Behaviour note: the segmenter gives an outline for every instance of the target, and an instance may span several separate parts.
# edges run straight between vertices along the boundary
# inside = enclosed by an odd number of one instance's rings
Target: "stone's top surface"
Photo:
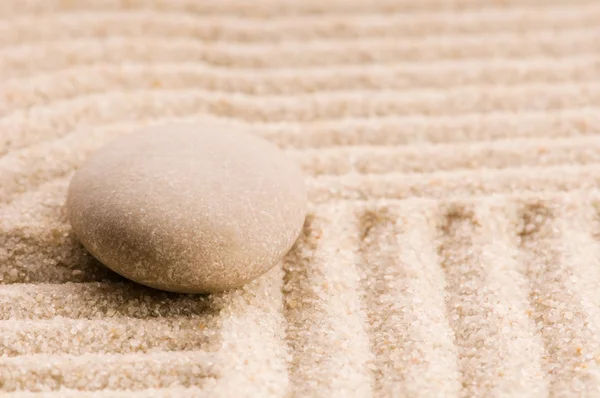
[[[93,154],[73,178],[68,191],[67,206],[70,221],[74,231],[85,247],[97,258],[114,271],[141,284],[169,291],[193,293],[215,292],[238,287],[255,278],[275,265],[291,247],[300,233],[306,213],[306,190],[300,168],[276,146],[251,134],[209,126],[187,124],[154,128],[122,137]]]

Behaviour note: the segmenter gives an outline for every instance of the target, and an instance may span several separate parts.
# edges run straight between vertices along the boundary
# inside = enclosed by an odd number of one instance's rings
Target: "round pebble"
[[[299,236],[306,214],[306,190],[300,168],[276,146],[254,135],[221,127],[186,124],[154,128],[124,136],[96,152],[75,174],[69,186],[66,205],[69,219],[75,234],[90,253],[109,268],[127,278],[144,285],[167,291],[186,293],[210,293],[240,287],[264,273],[280,261]]]

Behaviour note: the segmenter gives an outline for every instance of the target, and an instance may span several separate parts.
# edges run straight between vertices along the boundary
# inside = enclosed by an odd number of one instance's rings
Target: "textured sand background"
[[[148,0],[2,0],[0,8],[0,388],[8,396],[167,396],[340,397],[559,397],[600,396],[600,138],[600,2],[592,0],[350,0],[258,1]],[[72,237],[62,209],[72,171],[96,148],[139,127],[171,120],[215,120],[246,127],[283,147],[304,166],[312,206],[303,236],[282,265],[242,290],[205,298],[161,293],[122,280],[91,259]]]

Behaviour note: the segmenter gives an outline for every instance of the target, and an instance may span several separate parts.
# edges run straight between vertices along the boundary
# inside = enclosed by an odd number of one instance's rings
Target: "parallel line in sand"
[[[410,197],[429,197],[436,198],[440,195],[459,190],[465,197],[468,191],[475,196],[507,193],[509,179],[513,179],[513,188],[519,190],[532,190],[543,189],[543,182],[549,183],[549,192],[576,189],[582,190],[593,188],[600,171],[600,166],[596,164],[588,165],[566,165],[511,167],[500,169],[492,169],[441,171],[421,173],[347,174],[339,176],[324,175],[306,178],[310,199],[316,202],[338,199],[353,200],[365,199],[367,190],[373,190],[372,194],[373,198],[386,199],[398,199]],[[58,194],[62,196],[59,192],[66,191],[70,175],[55,178],[42,184],[33,192],[25,192],[10,203],[0,208],[1,214],[8,220],[19,223],[32,219],[32,215],[45,218],[49,221],[59,222],[65,218],[61,215],[63,202],[46,193]],[[28,214],[23,219],[10,217],[11,212],[20,206],[29,206]],[[569,179],[578,176],[586,176],[582,180],[569,183]]]
[[[340,104],[352,105],[358,102],[364,102],[372,106],[382,102],[389,103],[394,99],[404,103],[411,103],[410,99],[403,96],[418,97],[417,104],[427,99],[439,101],[452,96],[472,97],[502,101],[507,97],[511,99],[519,93],[530,95],[539,94],[539,91],[546,90],[556,97],[560,91],[568,94],[574,90],[584,91],[588,88],[596,89],[600,85],[600,81],[590,81],[573,83],[562,81],[555,82],[536,82],[511,86],[490,86],[487,93],[481,93],[479,85],[469,85],[465,87],[454,87],[444,90],[432,88],[417,88],[402,92],[403,97],[399,98],[400,90],[346,90],[293,94],[267,94],[259,96],[243,93],[233,93],[195,88],[175,88],[131,89],[115,90],[97,93],[81,93],[73,97],[58,100],[53,103],[45,104],[27,109],[18,109],[1,117],[0,122],[6,123],[6,119],[14,118],[21,119],[26,115],[35,116],[35,112],[43,114],[55,108],[77,105],[81,106],[78,102],[85,102],[92,99],[96,101],[118,95],[135,97],[140,95],[153,96],[161,95],[167,98],[174,95],[182,95],[184,100],[189,98],[201,100],[211,104],[218,102],[246,102],[245,106],[253,106],[259,109],[258,104],[265,104],[273,107],[278,104],[292,108],[295,102],[310,104],[320,101],[329,106]],[[317,121],[332,119],[340,119],[345,116],[326,115],[317,115]],[[496,109],[486,110],[490,105],[482,105],[474,111],[485,112],[492,112]],[[283,117],[278,119],[269,118],[271,123],[290,121]],[[346,117],[363,117],[379,115],[364,115],[360,114],[356,116],[351,115]],[[315,120],[300,119],[295,121],[315,122]],[[247,121],[267,122],[265,120],[255,120],[251,118]],[[538,105],[533,110],[544,110]],[[226,115],[235,118],[236,114]],[[459,113],[469,113],[465,110]],[[594,98],[593,93],[589,94]]]
[[[44,38],[54,40],[73,37],[152,36],[189,37],[197,39],[224,42],[296,41],[309,39],[330,40],[345,38],[425,36],[444,33],[448,37],[455,34],[483,34],[501,31],[516,31],[523,32],[547,28],[559,29],[580,28],[584,26],[593,26],[597,21],[599,9],[597,4],[589,3],[575,9],[571,6],[551,5],[542,9],[530,8],[519,8],[497,13],[476,9],[457,14],[453,12],[424,12],[411,14],[391,13],[348,15],[339,14],[313,15],[281,15],[277,19],[257,20],[245,17],[196,15],[173,11],[156,12],[151,10],[127,11],[120,10],[88,12],[84,11],[56,12],[49,14],[24,16],[0,22],[0,46],[30,43]]]
[[[421,197],[413,197],[401,199],[379,198],[375,198],[363,200],[349,200],[343,199],[338,202],[350,206],[354,206],[357,212],[365,209],[382,208],[388,207],[395,208],[405,206],[409,207],[414,206],[427,209],[440,207],[450,203],[454,205],[468,207],[480,206],[487,207],[492,207],[496,206],[500,203],[507,203],[503,211],[507,211],[514,207],[514,203],[522,203],[543,200],[548,202],[555,201],[570,201],[583,200],[600,209],[600,188],[596,187],[591,189],[562,191],[549,191],[542,194],[538,192],[525,190],[513,193],[494,194],[482,196],[459,196],[439,198]],[[332,206],[328,203],[323,204],[315,203],[310,205],[311,207]],[[600,231],[599,234],[594,237],[600,237]]]
[[[370,394],[372,382],[368,368],[372,355],[366,330],[366,315],[360,299],[356,293],[360,286],[360,276],[356,267],[356,254],[354,250],[358,244],[358,225],[352,222],[352,208],[341,205],[320,208],[308,215],[302,235],[283,263],[285,272],[283,290],[285,297],[284,313],[287,327],[287,340],[291,354],[289,369],[292,394],[303,396],[340,394],[365,396]]]
[[[201,90],[146,90],[131,92],[116,92],[86,96],[24,111],[16,111],[0,119],[0,128],[7,131],[0,145],[0,155],[41,140],[59,137],[81,124],[96,124],[114,120],[133,119],[144,120],[149,113],[155,116],[186,116],[193,112],[244,120],[248,122],[287,122],[342,121],[346,119],[361,117],[412,116],[456,116],[478,112],[482,113],[538,111],[558,111],[575,108],[600,105],[600,83],[583,84],[542,84],[513,87],[498,87],[482,92],[472,88],[441,91],[423,90],[400,96],[384,92],[361,93],[357,92],[294,96],[287,97],[279,96],[256,98],[240,95],[207,93]]]
[[[209,392],[223,397],[233,383],[260,396],[270,393],[281,397],[287,389],[286,348],[283,341],[284,329],[282,315],[281,270],[277,267],[242,289],[208,297],[213,306],[219,309],[216,321],[220,323],[220,349],[214,353],[198,351],[122,354],[117,356],[106,354],[20,356],[0,359],[0,369],[5,368],[1,374],[7,375],[2,386],[5,391],[71,388],[86,390],[115,389],[139,389],[199,385]],[[96,300],[115,300],[115,291],[93,291],[94,285],[63,285],[57,290],[55,285],[37,285],[21,285],[17,292],[2,288],[0,300],[14,315],[20,307],[22,313],[31,315],[32,303],[25,303],[26,293],[30,292],[36,300],[47,298],[44,293],[52,292],[53,306],[46,300],[43,307],[46,315],[55,321],[57,313],[48,314],[49,309],[56,309],[63,312],[62,316],[69,315],[83,319],[82,312],[99,309],[96,303],[81,304],[81,300],[74,300],[74,294],[83,294]],[[199,296],[167,294],[146,289],[141,295],[141,302],[130,302],[130,307],[139,311],[151,298],[151,294],[198,300]],[[181,310],[181,305],[168,303],[172,311]],[[130,372],[133,368],[140,377],[132,381]],[[262,365],[269,362],[271,372],[264,373]],[[203,386],[205,377],[218,379]],[[129,283],[129,289],[143,289]],[[69,308],[77,313],[64,313]],[[123,376],[109,378],[116,373]],[[0,314],[9,314],[4,309]],[[98,318],[107,316],[106,312]]]
[[[97,391],[85,391],[70,389],[62,389],[59,391],[46,391],[40,392],[20,391],[4,393],[2,398],[95,398],[131,398],[131,392],[120,390],[109,390],[105,389]],[[135,392],[154,398],[196,398],[212,391],[205,386],[204,388],[194,387],[184,387],[172,386],[174,387],[144,389],[138,390]]]
[[[600,186],[600,166],[563,166],[515,168],[514,169],[441,172],[408,175],[397,173],[392,173],[381,175],[352,175],[337,177],[325,176],[307,180],[309,191],[309,200],[315,203],[323,203],[343,199],[350,200],[381,199],[403,199],[417,197],[423,197],[440,199],[445,198],[492,195],[525,192],[561,192],[573,190],[590,190]]]
[[[542,366],[549,376],[550,386],[550,396],[591,395],[600,388],[600,339],[599,328],[600,310],[589,298],[597,295],[597,284],[600,280],[600,273],[596,270],[600,259],[600,246],[592,235],[599,222],[591,203],[579,200],[552,202],[539,199],[524,203],[516,210],[514,218],[520,221],[516,229],[516,239],[520,251],[521,271],[529,280],[529,298],[531,305],[531,317],[536,323],[545,346]]]
[[[97,353],[108,354],[120,354],[165,351],[216,351],[221,341],[217,314],[208,313],[191,317],[177,316],[166,318],[152,318],[144,319],[124,317],[109,313],[104,318],[91,320],[57,317],[47,320],[0,320],[0,357],[10,357],[31,354],[57,354],[84,355]]]
[[[594,40],[600,33],[599,28],[575,30],[559,33],[552,30],[518,35],[502,33],[492,35],[484,42],[480,37],[467,35],[459,39],[429,38],[408,40],[392,39],[358,39],[339,42],[303,42],[301,48],[297,45],[289,46],[284,43],[267,45],[204,44],[195,40],[178,38],[168,40],[164,38],[144,39],[138,38],[78,39],[19,46],[4,49],[0,58],[0,64],[3,78],[36,74],[42,71],[54,70],[80,64],[131,62],[202,62],[216,66],[234,68],[270,68],[320,66],[384,64],[413,61],[471,60],[486,58],[533,58],[542,56],[563,57],[591,54],[598,51],[598,42]]]
[[[457,143],[431,145],[388,147],[355,146],[296,151],[290,149],[287,155],[296,160],[307,176],[340,176],[348,174],[427,173],[443,170],[447,172],[469,170],[478,168],[495,169],[554,166],[566,164],[573,165],[587,165],[600,163],[600,140],[595,136],[576,136],[571,138],[538,140],[513,140],[473,143]],[[9,203],[22,194],[25,186],[30,191],[47,182],[66,175],[79,168],[84,160],[97,149],[130,130],[91,129],[84,135],[69,135],[62,139],[26,149],[9,153],[0,158],[0,170],[4,170],[0,177],[0,205]]]
[[[201,386],[208,379],[220,378],[220,366],[214,363],[216,354],[200,351],[191,351],[189,352],[172,352],[124,354],[87,354],[83,356],[61,355],[33,355],[0,358],[0,391],[4,392],[23,391],[54,391],[65,388],[87,391],[96,391],[105,389],[138,390],[168,386]]]
[[[516,259],[517,245],[508,238],[514,227],[502,213],[511,202],[501,202],[470,205],[451,203],[441,205],[438,210],[439,217],[438,224],[439,231],[438,250],[446,282],[446,302],[450,323],[455,333],[456,344],[458,348],[462,390],[462,396],[493,396],[497,395],[527,397],[547,396],[548,384],[541,366],[544,349],[534,324],[528,317],[527,280],[520,274]]]
[[[162,37],[146,38],[142,36],[108,36],[104,37],[72,37],[54,40],[44,40],[28,43],[20,43],[3,48],[3,52],[20,54],[29,50],[34,52],[41,48],[51,48],[64,46],[68,44],[81,46],[119,44],[142,44],[155,43],[166,44],[170,42],[176,45],[194,44],[200,48],[214,51],[240,55],[253,55],[257,54],[272,55],[274,50],[287,51],[290,43],[284,42],[262,42],[242,43],[217,41],[213,42],[205,42],[186,37],[178,37],[174,38]],[[341,53],[340,47],[358,49],[381,45],[411,46],[417,48],[430,46],[434,48],[443,44],[458,47],[470,44],[475,45],[481,40],[481,36],[465,33],[456,34],[442,37],[434,36],[427,36],[414,38],[380,37],[341,38],[329,41],[317,40],[302,40],[295,44],[296,50],[306,53],[313,51],[331,51],[337,49]],[[486,35],[488,39],[501,43],[522,43],[528,39],[541,40],[550,38],[567,43],[575,39],[582,39],[594,34],[600,29],[595,25],[561,30],[557,31],[556,27],[549,27],[533,31],[518,32],[510,31],[491,32]],[[302,66],[290,63],[289,67]]]
[[[285,148],[301,150],[318,148],[331,149],[338,147],[363,145],[376,146],[430,145],[483,143],[487,141],[500,142],[507,140],[550,139],[596,135],[600,129],[600,114],[597,107],[591,106],[582,108],[566,108],[552,112],[536,111],[473,113],[446,116],[434,115],[391,116],[376,118],[351,118],[313,123],[282,123],[274,125],[264,124],[248,125],[243,122],[231,121],[232,125],[249,129]]]
[[[161,319],[175,317],[194,317],[199,321],[203,320],[213,322],[212,317],[218,316],[222,301],[217,297],[210,297],[172,294],[153,290],[130,282],[80,283],[72,283],[54,284],[45,282],[5,285],[0,285],[0,316],[2,320],[51,320],[57,317],[76,319],[101,320],[107,318],[118,320],[122,318],[141,319]]]
[[[496,69],[503,73],[527,73],[528,69],[542,72],[585,67],[598,62],[600,56],[595,53],[583,53],[570,57],[559,58],[544,56],[538,56],[527,59],[512,58],[502,59],[492,59],[488,58],[439,61],[434,65],[426,61],[399,61],[384,65],[375,64],[359,65],[339,65],[334,72],[329,67],[320,65],[301,67],[275,67],[267,69],[245,68],[241,67],[234,69],[195,62],[166,62],[149,64],[142,62],[114,63],[106,62],[87,65],[71,65],[59,70],[43,71],[25,78],[16,77],[2,83],[8,88],[12,85],[37,86],[53,83],[53,79],[61,77],[70,80],[74,83],[80,83],[81,74],[90,73],[104,73],[108,76],[116,79],[115,73],[120,72],[126,75],[137,73],[158,73],[164,70],[165,75],[184,72],[192,74],[200,72],[211,74],[211,78],[220,78],[254,80],[261,84],[266,84],[266,78],[282,79],[295,77],[301,81],[305,79],[314,79],[322,77],[353,76],[365,75],[375,77],[388,74],[409,74],[417,77],[422,74],[430,74],[432,78],[441,71],[450,75],[456,73],[467,75],[465,68],[472,69],[479,75],[489,72],[492,78],[496,74],[490,72]],[[297,76],[299,69],[303,72],[302,76]]]
[[[510,140],[559,139],[570,137],[574,139],[596,135],[600,128],[600,107],[586,107],[560,110],[550,113],[541,111],[511,112],[494,112],[487,114],[467,114],[455,116],[411,116],[346,119],[313,123],[249,123],[197,113],[191,109],[189,114],[177,116],[154,115],[148,119],[133,121],[91,120],[82,122],[90,125],[85,127],[69,126],[74,129],[65,133],[63,128],[58,137],[48,137],[49,132],[38,139],[37,143],[11,150],[4,157],[34,157],[36,152],[78,141],[80,135],[89,134],[86,138],[93,142],[95,136],[115,136],[139,129],[171,122],[192,123],[203,122],[218,123],[225,127],[242,128],[269,140],[285,149],[292,150],[333,149],[337,147],[369,146],[374,147],[419,145],[461,145],[482,144],[488,141],[501,143]]]
[[[332,70],[328,68],[307,69],[300,77],[294,69],[230,71],[186,63],[144,64],[106,64],[74,67],[31,77],[11,79],[0,85],[0,115],[31,107],[46,105],[52,102],[68,100],[77,97],[121,90],[131,91],[157,89],[203,89],[216,94],[237,93],[249,96],[264,96],[303,94],[309,93],[322,94],[353,90],[382,91],[458,88],[466,89],[470,87],[482,90],[500,85],[510,86],[540,84],[591,83],[600,80],[600,56],[589,55],[570,59],[511,60],[469,65],[462,63],[451,62],[433,67],[429,64],[400,64],[383,68],[379,66],[357,67],[353,66]]]
[[[287,396],[290,386],[287,364],[288,350],[285,340],[285,320],[283,314],[283,272],[281,266],[277,265],[265,274],[241,289],[225,293],[220,314],[221,324],[220,332],[223,343],[218,353],[221,372],[224,376],[216,386],[211,389],[209,396],[227,397],[231,395],[231,388],[233,384],[248,397],[278,397]],[[265,372],[265,366],[270,370]]]
[[[568,165],[588,165],[600,163],[600,136],[581,136],[573,138],[537,140],[510,140],[489,142],[390,147],[374,147],[368,146],[342,147],[288,152],[302,167],[306,175],[317,177],[323,175],[341,176],[349,174],[421,173],[463,171],[480,168],[497,170],[522,167],[538,167]],[[41,167],[34,172],[40,173]],[[24,170],[31,170],[24,166]]]
[[[371,350],[374,354],[373,369],[376,396],[403,396],[426,397],[437,395],[452,397],[457,396],[460,389],[459,376],[457,365],[458,354],[453,342],[453,334],[447,321],[443,295],[444,276],[438,266],[438,259],[434,244],[434,228],[431,221],[435,207],[430,203],[414,203],[356,206],[356,217],[360,219],[359,267],[362,277],[362,290],[368,314]]]
[[[166,2],[160,1],[136,0],[128,1],[126,5],[118,1],[108,1],[100,2],[92,0],[86,0],[74,2],[65,2],[61,0],[32,0],[34,1],[6,3],[7,7],[0,8],[3,14],[12,17],[23,14],[39,14],[50,13],[56,9],[71,10],[77,10],[81,9],[99,11],[125,8],[132,10],[150,8],[161,11],[183,11],[196,14],[223,15],[231,14],[258,17],[269,17],[293,14],[308,15],[336,13],[359,14],[375,11],[379,13],[424,11],[435,13],[442,11],[467,11],[471,9],[481,9],[496,13],[506,10],[523,8],[523,6],[543,8],[538,0],[505,0],[501,2],[486,3],[482,6],[481,2],[477,0],[432,0],[416,2],[409,0],[378,0],[374,2],[368,0],[356,1],[349,3],[343,0],[335,0],[326,2],[311,0],[300,2],[283,2],[275,0],[266,0],[250,2],[242,1],[218,2],[200,2],[192,0],[183,0]],[[583,5],[589,4],[591,0],[551,0],[542,5],[558,4]]]

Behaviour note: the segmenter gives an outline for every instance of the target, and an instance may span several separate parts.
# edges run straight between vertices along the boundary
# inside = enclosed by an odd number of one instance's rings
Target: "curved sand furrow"
[[[399,97],[395,92],[342,92],[285,96],[267,96],[260,98],[238,94],[213,93],[194,89],[168,90],[146,90],[131,92],[114,92],[85,96],[48,105],[14,112],[0,118],[0,128],[7,131],[0,143],[0,155],[44,139],[60,137],[69,130],[82,126],[134,118],[144,121],[151,115],[186,116],[193,112],[203,112],[209,115],[254,123],[277,122],[307,122],[337,120],[366,117],[373,118],[395,116],[456,116],[476,112],[483,114],[497,112],[560,111],[578,106],[583,108],[600,105],[600,83],[576,84],[536,84],[514,87],[495,87],[484,92],[472,87],[449,90],[417,90],[406,96]]]
[[[465,11],[458,16],[452,12],[387,13],[351,14],[330,13],[318,15],[290,15],[268,20],[255,20],[242,17],[199,14],[191,14],[179,11],[157,11],[146,9],[123,11],[119,10],[54,12],[40,15],[25,15],[0,23],[0,46],[20,44],[42,40],[59,40],[74,37],[83,38],[124,36],[141,37],[162,37],[166,36],[185,37],[206,41],[227,41],[244,43],[313,40],[334,40],[351,38],[409,36],[424,36],[442,33],[446,36],[456,34],[483,34],[504,31],[517,30],[521,32],[550,28],[567,29],[596,26],[600,9],[596,3],[585,3],[576,9],[561,3],[542,9],[534,7],[519,7],[500,13],[493,9],[489,10],[474,9]]]
[[[429,89],[449,89],[475,87],[481,90],[492,89],[497,85],[514,86],[526,84],[579,83],[593,83],[600,80],[600,57],[592,55],[559,60],[549,58],[537,60],[511,60],[488,63],[453,62],[440,64],[433,68],[424,64],[405,64],[393,65],[383,68],[379,66],[340,68],[334,71],[328,68],[309,69],[299,77],[295,69],[234,71],[193,64],[171,63],[154,65],[138,64],[120,65],[104,64],[71,68],[32,77],[12,79],[1,85],[0,114],[7,114],[16,110],[48,104],[51,101],[60,101],[82,96],[122,90],[131,91],[157,89],[171,90],[193,88],[222,93],[236,93],[259,96],[266,95],[288,95],[312,93],[317,94],[339,91],[375,91]]]
[[[325,3],[317,0],[304,1],[299,3],[291,2],[282,2],[275,0],[263,0],[250,3],[240,0],[235,0],[224,2],[213,2],[189,0],[179,0],[166,2],[159,0],[108,1],[88,0],[73,2],[66,2],[59,0],[31,0],[26,2],[6,3],[6,7],[0,10],[8,16],[19,15],[23,13],[31,14],[48,13],[57,9],[70,10],[78,10],[82,9],[96,11],[111,9],[140,9],[149,8],[162,11],[184,11],[190,13],[225,15],[230,14],[251,17],[272,17],[292,14],[296,15],[300,14],[315,15],[339,12],[361,14],[367,12],[389,12],[424,11],[437,12],[441,10],[451,10],[488,9],[496,13],[528,6],[543,10],[545,6],[553,4],[587,5],[591,0],[552,0],[541,4],[536,0],[505,0],[488,5],[477,0],[431,0],[416,2],[409,0],[357,0],[350,2],[343,0],[336,0]]]
[[[448,40],[438,37],[408,40],[395,38],[344,40],[327,42],[311,41],[288,47],[285,43],[245,45],[225,44],[215,46],[190,39],[178,38],[141,38],[117,37],[105,39],[77,39],[46,42],[5,48],[0,55],[0,78],[9,78],[65,68],[75,65],[86,65],[98,63],[137,62],[200,62],[216,66],[232,68],[280,68],[325,66],[386,64],[410,61],[415,62],[496,58],[564,57],[598,53],[598,43],[595,39],[600,33],[598,27],[592,27],[559,32],[550,29],[520,34],[501,32],[493,35],[483,44],[476,36],[468,35]]]

